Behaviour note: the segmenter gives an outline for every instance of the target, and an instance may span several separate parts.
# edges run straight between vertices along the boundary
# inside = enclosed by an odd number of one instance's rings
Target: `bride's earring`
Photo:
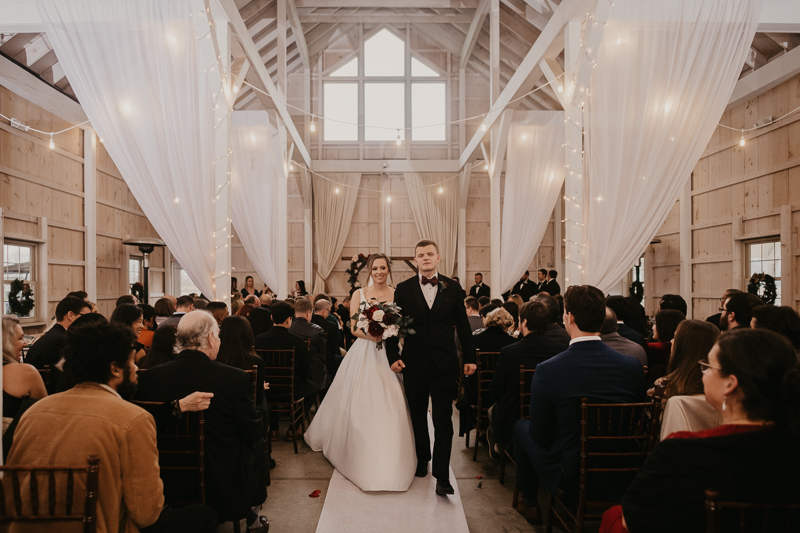
[[[726,405],[726,401],[727,397],[725,396],[723,396],[722,409],[722,411],[726,411],[727,407]]]

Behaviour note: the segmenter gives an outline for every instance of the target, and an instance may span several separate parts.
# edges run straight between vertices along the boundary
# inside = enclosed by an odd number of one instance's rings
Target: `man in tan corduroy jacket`
[[[20,420],[8,458],[8,465],[85,465],[89,455],[99,455],[99,480],[97,510],[97,533],[134,533],[140,530],[201,532],[212,531],[216,524],[216,514],[208,507],[196,505],[162,512],[164,498],[156,445],[156,427],[151,414],[125,399],[133,395],[137,381],[132,346],[134,338],[130,328],[109,324],[84,327],[70,333],[65,350],[68,368],[79,383],[70,390],[44,398],[31,407]],[[81,523],[63,524],[43,522],[40,528],[30,524],[15,524],[8,531],[82,531]],[[85,484],[82,475],[75,478],[75,509],[82,509]],[[39,490],[40,509],[47,509],[47,491]]]

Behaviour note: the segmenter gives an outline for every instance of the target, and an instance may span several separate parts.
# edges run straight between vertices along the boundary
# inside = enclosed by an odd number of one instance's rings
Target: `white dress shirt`
[[[601,337],[599,336],[581,336],[583,337],[579,337],[571,339],[570,344],[571,345],[575,343],[589,341],[601,341]]]
[[[418,275],[421,286],[422,291],[429,308],[432,308],[434,302],[438,291],[438,284],[422,284],[422,279],[423,275],[420,273]],[[425,276],[429,278],[432,277],[438,277],[438,271],[432,275],[434,276]]]

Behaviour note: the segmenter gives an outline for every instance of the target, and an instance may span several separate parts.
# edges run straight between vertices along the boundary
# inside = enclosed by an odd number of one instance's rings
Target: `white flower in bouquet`
[[[372,319],[375,321],[380,322],[383,320],[385,314],[382,310],[378,310],[373,313]]]
[[[356,325],[357,328],[365,331],[369,324],[369,321],[364,318],[360,319],[359,319]]]
[[[358,260],[358,256],[356,255],[355,254],[352,258],[352,262],[357,262]]]
[[[382,337],[384,339],[398,335],[399,329],[397,326],[393,325],[384,330]]]

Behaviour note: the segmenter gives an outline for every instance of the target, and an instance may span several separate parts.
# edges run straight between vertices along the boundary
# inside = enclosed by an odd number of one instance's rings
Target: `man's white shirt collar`
[[[581,336],[583,337],[578,337],[573,339],[570,341],[570,345],[574,344],[574,343],[590,341],[601,341],[601,337],[599,336]]]

